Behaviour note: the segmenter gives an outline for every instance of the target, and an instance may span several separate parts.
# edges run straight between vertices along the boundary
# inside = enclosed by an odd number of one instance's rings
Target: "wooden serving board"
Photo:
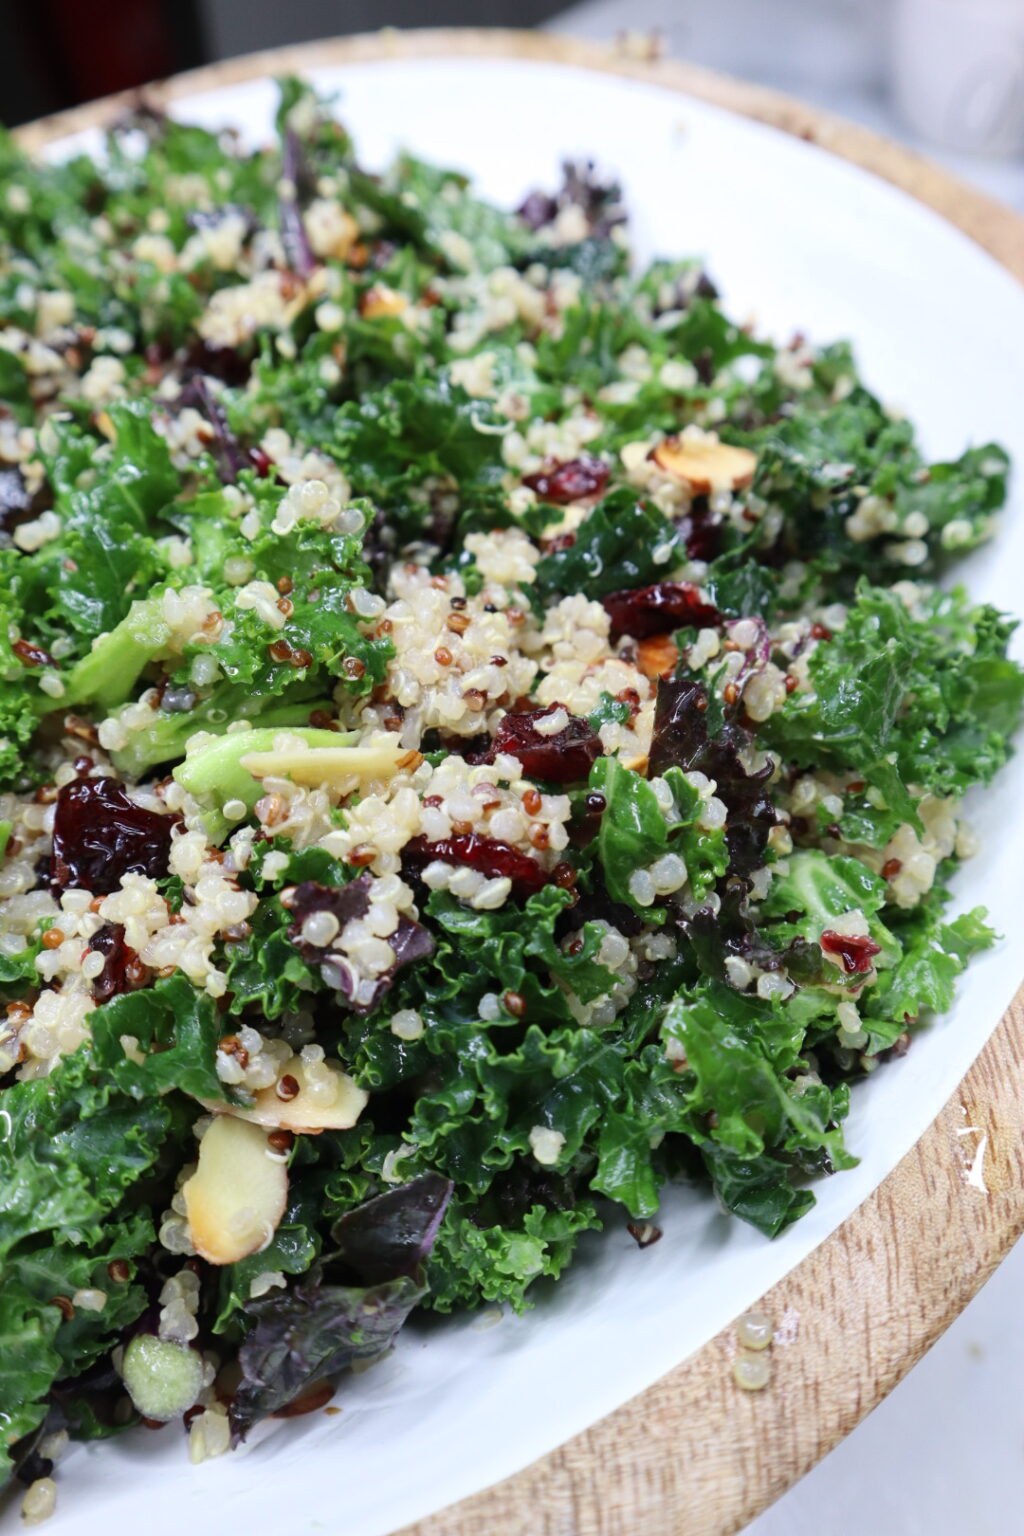
[[[1024,1227],[1024,986],[980,1055],[933,1125],[862,1206],[758,1304],[781,1328],[768,1389],[746,1394],[734,1384],[735,1333],[729,1327],[646,1391],[513,1478],[404,1529],[395,1536],[729,1536],[766,1508],[843,1438],[890,1391],[943,1332],[997,1267]],[[602,46],[534,33],[478,30],[438,30],[367,35],[276,50],[200,69],[152,87],[146,94],[163,102],[266,75],[387,58],[471,57],[539,60],[627,76],[696,97],[817,144],[892,183],[954,224],[1024,283],[1024,219],[926,161],[873,133],[770,91],[669,59],[638,59]],[[35,150],[58,137],[107,122],[133,98],[126,94],[52,117],[18,130],[21,143]]]

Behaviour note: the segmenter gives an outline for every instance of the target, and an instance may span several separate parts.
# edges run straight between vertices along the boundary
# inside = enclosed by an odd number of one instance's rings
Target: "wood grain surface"
[[[770,1386],[758,1393],[741,1392],[732,1379],[737,1337],[729,1327],[645,1392],[515,1477],[417,1523],[395,1536],[728,1536],[745,1525],[814,1465],[889,1392],[962,1310],[1024,1229],[1024,986],[973,1066],[930,1129],[862,1206],[758,1304],[777,1323]],[[947,219],[1024,282],[1024,220],[921,158],[864,129],[767,90],[669,59],[642,60],[590,43],[530,33],[466,30],[376,34],[277,50],[201,69],[147,89],[149,97],[165,101],[270,74],[387,58],[472,57],[538,60],[628,76],[699,98],[813,142],[894,184]],[[132,99],[127,95],[66,112],[19,130],[21,142],[38,149],[55,138],[108,121]]]

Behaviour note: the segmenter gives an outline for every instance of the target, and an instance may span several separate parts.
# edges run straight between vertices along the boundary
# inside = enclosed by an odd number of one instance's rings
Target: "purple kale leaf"
[[[293,129],[289,128],[284,132],[282,158],[283,191],[279,192],[279,210],[281,242],[291,270],[300,278],[308,278],[316,268],[317,262],[309,242],[303,219],[299,200],[308,178],[301,141]]]
[[[403,1276],[416,1276],[431,1249],[452,1192],[452,1182],[435,1173],[426,1173],[369,1200],[343,1215],[332,1228],[332,1237],[337,1247],[331,1261],[341,1263],[364,1284],[378,1284]]]
[[[422,925],[404,914],[400,916],[397,928],[387,939],[395,954],[395,963],[379,977],[370,997],[362,995],[356,1002],[357,978],[345,955],[328,944],[316,944],[304,935],[304,924],[311,915],[322,911],[336,918],[339,934],[349,920],[364,917],[369,909],[373,878],[365,872],[344,886],[327,886],[311,880],[282,893],[282,902],[294,917],[287,934],[307,963],[319,966],[324,983],[342,994],[357,1011],[365,1012],[374,1007],[389,988],[400,969],[433,954],[435,945],[432,937]]]
[[[452,1191],[451,1181],[429,1172],[346,1213],[332,1230],[339,1249],[285,1293],[251,1303],[247,1311],[256,1323],[238,1352],[243,1377],[230,1408],[233,1439],[242,1440],[256,1422],[309,1396],[317,1387],[329,1386],[356,1361],[377,1356],[390,1347],[410,1312],[425,1294],[421,1269],[431,1250]],[[363,1285],[347,1286],[324,1282],[325,1267],[332,1271],[341,1267],[365,1281]]]
[[[744,765],[744,756],[756,746],[752,734],[733,722],[726,721],[713,736],[708,730],[708,699],[703,684],[692,679],[660,680],[658,685],[649,772],[654,777],[672,767],[699,772],[716,781],[716,795],[727,807],[726,839],[730,857],[729,874],[744,877],[763,864],[769,831],[777,822],[777,814],[767,785],[773,771],[770,763],[751,774]]]
[[[580,208],[586,220],[589,234],[593,237],[607,239],[614,227],[625,223],[627,218],[620,185],[614,181],[604,182],[596,172],[593,160],[562,161],[562,185],[553,196],[536,190],[531,192],[517,211],[519,216],[530,229],[537,231],[553,221],[560,211],[572,205]]]
[[[785,970],[792,980],[804,985],[820,981],[822,968],[820,948],[797,936],[782,949],[769,941],[770,929],[758,929],[749,908],[749,882],[736,876],[725,878],[719,887],[720,907],[715,911],[706,906],[690,914],[675,913],[675,922],[686,938],[700,973],[719,981],[727,982],[726,960],[733,957],[741,959],[765,972]]]
[[[253,467],[252,460],[242,447],[229,425],[226,414],[203,374],[195,373],[182,390],[179,403],[182,407],[190,406],[199,411],[209,422],[214,434],[210,447],[220,479],[226,484],[235,484],[240,470]]]
[[[425,1288],[406,1276],[372,1287],[350,1287],[322,1284],[321,1271],[316,1270],[286,1293],[251,1302],[247,1310],[255,1325],[238,1351],[242,1378],[231,1405],[230,1418],[233,1441],[240,1442],[257,1422],[309,1395],[314,1388],[330,1384],[357,1361],[376,1357],[389,1349],[410,1312],[425,1294]]]
[[[369,910],[372,876],[365,872],[344,886],[329,886],[313,880],[308,880],[282,893],[281,902],[294,916],[288,931],[289,936],[308,963],[315,963],[324,959],[326,946],[312,943],[303,937],[303,926],[307,918],[317,913],[327,913],[335,918],[340,932],[349,920],[364,917]]]

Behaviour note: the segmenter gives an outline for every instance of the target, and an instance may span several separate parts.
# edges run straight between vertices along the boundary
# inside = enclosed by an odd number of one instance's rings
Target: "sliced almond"
[[[354,217],[346,211],[341,210],[332,222],[331,227],[320,234],[316,241],[316,255],[345,261],[358,239],[359,227]]]
[[[184,1184],[183,1193],[191,1242],[201,1257],[216,1265],[234,1263],[262,1249],[270,1242],[287,1206],[288,1178],[285,1161],[275,1154],[263,1129],[231,1114],[215,1118],[200,1142],[197,1172]]]
[[[292,1078],[298,1089],[290,1098],[283,1098],[275,1085],[259,1091],[252,1106],[243,1108],[214,1101],[204,1101],[205,1107],[216,1113],[246,1121],[256,1126],[315,1135],[324,1130],[344,1130],[355,1125],[368,1101],[368,1094],[357,1086],[353,1079],[332,1063],[325,1064],[335,1080],[335,1096],[326,1102],[318,1089],[316,1096],[310,1093],[304,1064],[299,1056],[294,1056],[283,1067],[279,1081]]]
[[[379,283],[367,291],[363,296],[360,303],[360,311],[364,319],[372,319],[384,317],[394,317],[403,313],[409,305],[405,295]]]
[[[668,438],[652,450],[653,460],[666,472],[687,483],[695,496],[716,491],[737,490],[750,485],[757,465],[757,457],[751,450],[715,441],[685,442],[678,438]]]
[[[408,749],[395,745],[357,747],[319,748],[279,751],[254,752],[240,758],[240,765],[255,778],[279,777],[290,778],[294,783],[314,787],[353,778],[370,779],[387,778],[396,773],[408,757]]]
[[[111,442],[116,442],[116,431],[112,419],[106,410],[101,410],[94,418],[95,424],[102,434]]]
[[[659,677],[667,678],[671,676],[679,660],[679,650],[670,635],[657,635],[642,639],[637,644],[637,666],[644,676],[652,680]]]

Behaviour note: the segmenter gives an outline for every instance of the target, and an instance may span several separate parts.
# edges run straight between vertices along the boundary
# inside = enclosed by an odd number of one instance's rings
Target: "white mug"
[[[896,102],[909,125],[928,140],[953,150],[1008,156],[1024,152],[1024,0],[896,0],[892,22],[892,74]]]

